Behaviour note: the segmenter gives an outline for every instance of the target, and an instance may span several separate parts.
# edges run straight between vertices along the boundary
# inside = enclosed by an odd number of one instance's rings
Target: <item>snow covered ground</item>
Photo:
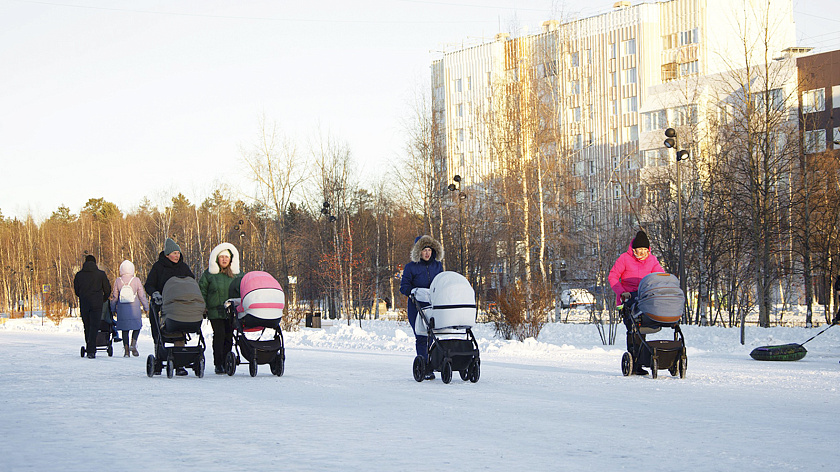
[[[602,346],[594,324],[548,324],[537,341],[516,342],[496,339],[491,326],[477,326],[482,362],[481,380],[475,384],[455,378],[448,386],[439,380],[417,383],[412,379],[413,339],[409,325],[393,321],[369,321],[286,333],[287,359],[285,376],[273,377],[265,365],[253,379],[242,364],[234,377],[213,375],[211,366],[205,377],[145,377],[145,357],[153,348],[147,327],[140,336],[140,358],[99,355],[93,360],[79,358],[83,332],[79,319],[66,319],[59,326],[30,319],[8,320],[0,326],[0,471],[51,470],[353,470],[376,471],[429,470],[693,470],[697,471],[836,470],[840,461],[840,328],[834,327],[807,344],[808,355],[799,362],[757,362],[747,355],[755,346],[804,341],[824,328],[747,328],[747,345],[740,346],[738,329],[684,327],[689,359],[687,377],[679,380],[660,370],[659,378],[622,376],[623,326],[616,346]]]

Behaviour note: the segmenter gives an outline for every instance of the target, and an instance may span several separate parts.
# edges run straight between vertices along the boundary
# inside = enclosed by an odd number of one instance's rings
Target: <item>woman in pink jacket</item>
[[[654,255],[650,254],[650,245],[648,237],[644,231],[638,231],[626,252],[621,254],[610,271],[608,279],[611,286],[617,297],[617,304],[633,304],[639,284],[643,277],[651,273],[660,272],[665,272]],[[628,329],[627,348],[629,352],[632,346],[631,331],[631,325],[632,321],[627,314],[630,310],[622,310],[624,317],[624,322]],[[640,365],[636,365],[633,372],[637,375],[645,375],[648,373]]]

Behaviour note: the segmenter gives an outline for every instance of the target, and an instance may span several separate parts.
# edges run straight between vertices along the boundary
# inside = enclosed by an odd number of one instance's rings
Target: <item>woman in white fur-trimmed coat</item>
[[[210,321],[213,332],[212,347],[216,374],[223,374],[225,356],[232,350],[233,337],[233,327],[232,320],[225,314],[224,303],[230,296],[230,287],[234,280],[242,277],[239,252],[232,244],[226,242],[218,245],[210,253],[208,268],[202,275],[198,283],[207,308],[207,317]]]

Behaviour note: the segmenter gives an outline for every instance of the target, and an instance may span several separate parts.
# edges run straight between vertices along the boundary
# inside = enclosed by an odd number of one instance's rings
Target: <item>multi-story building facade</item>
[[[564,23],[546,21],[541,32],[516,38],[501,33],[491,42],[448,52],[432,64],[433,103],[439,131],[440,159],[438,166],[442,183],[459,174],[468,186],[492,177],[497,165],[492,148],[493,135],[488,116],[498,111],[498,95],[509,90],[512,84],[542,79],[552,90],[538,99],[552,104],[551,120],[543,116],[536,120],[551,133],[535,133],[553,140],[553,155],[575,179],[571,212],[574,230],[582,241],[577,249],[582,255],[597,256],[605,235],[617,235],[615,229],[632,227],[639,222],[633,201],[641,195],[641,168],[660,164],[653,155],[668,159],[660,140],[651,138],[669,125],[670,114],[662,113],[661,122],[648,122],[659,114],[641,114],[658,110],[677,109],[676,119],[690,120],[691,103],[669,99],[665,86],[765,61],[767,56],[780,57],[783,50],[796,44],[791,0],[773,0],[757,3],[746,0],[673,0],[663,2],[634,4],[620,0],[609,13]],[[755,40],[765,36],[769,42],[755,48]],[[648,105],[652,98],[670,103]],[[772,34],[759,34],[770,29]]]

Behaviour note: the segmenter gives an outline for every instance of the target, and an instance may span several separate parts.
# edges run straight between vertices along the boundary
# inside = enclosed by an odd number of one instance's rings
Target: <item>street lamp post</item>
[[[681,178],[680,161],[689,157],[689,152],[686,150],[678,150],[676,153],[676,182],[678,194],[677,196],[678,214],[678,234],[679,258],[678,269],[681,289],[685,294],[686,288],[684,260],[683,237],[683,226],[681,205],[682,195]],[[669,128],[665,130],[666,138],[664,142],[665,147],[670,149],[679,147],[678,146],[675,128]]]
[[[464,261],[463,222],[463,207],[462,202],[467,198],[467,194],[462,191],[460,175],[456,174],[453,178],[454,183],[449,184],[448,189],[451,191],[457,191],[458,204],[459,210],[459,266],[461,275],[465,275]]]

